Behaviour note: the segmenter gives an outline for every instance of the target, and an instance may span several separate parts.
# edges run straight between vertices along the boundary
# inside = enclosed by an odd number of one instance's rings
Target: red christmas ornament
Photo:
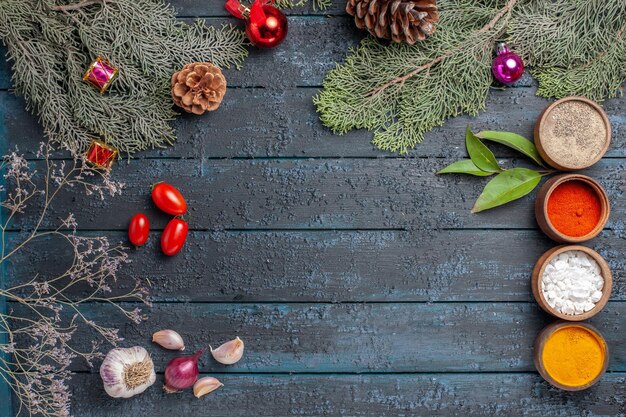
[[[271,48],[280,44],[287,35],[288,27],[287,19],[283,13],[272,5],[274,0],[255,0],[249,8],[244,6],[237,0],[228,0],[224,6],[233,16],[246,21],[246,34],[251,43],[258,47],[265,48]]]
[[[118,154],[118,150],[100,141],[94,139],[91,142],[85,154],[85,159],[96,167],[108,170],[110,169],[112,165]]]

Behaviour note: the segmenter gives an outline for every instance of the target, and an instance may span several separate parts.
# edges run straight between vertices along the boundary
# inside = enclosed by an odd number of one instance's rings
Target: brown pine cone
[[[419,40],[424,40],[428,36],[433,34],[435,30],[434,24],[439,20],[438,8],[435,0],[347,0],[346,12],[354,17],[356,26],[361,29],[365,28],[373,35],[380,38],[389,39],[399,43],[404,42],[412,45]]]
[[[192,63],[184,66],[182,70],[174,74],[171,81],[172,89],[172,97],[175,103],[186,111],[195,114],[200,115],[207,111],[212,111],[218,108],[223,98],[226,91],[226,80],[219,68],[210,63]]]

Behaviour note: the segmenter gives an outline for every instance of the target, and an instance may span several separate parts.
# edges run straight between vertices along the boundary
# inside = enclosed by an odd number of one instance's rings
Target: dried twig
[[[3,157],[2,167],[7,188],[1,206],[7,213],[0,227],[1,244],[0,267],[28,248],[37,240],[53,238],[68,246],[72,257],[67,270],[57,275],[38,274],[9,288],[0,288],[0,297],[19,306],[8,313],[0,312],[0,334],[6,334],[6,340],[0,341],[0,380],[6,382],[12,389],[18,405],[16,415],[24,414],[51,417],[65,417],[70,415],[70,392],[66,383],[70,376],[69,366],[78,357],[90,363],[100,356],[99,347],[103,342],[114,344],[120,341],[117,329],[100,324],[86,317],[79,309],[80,304],[92,301],[110,303],[131,320],[138,322],[144,318],[138,309],[129,310],[113,302],[123,298],[147,302],[147,290],[139,281],[125,294],[110,295],[118,270],[128,261],[124,247],[110,244],[106,237],[87,237],[76,234],[76,221],[71,213],[52,230],[42,230],[50,207],[61,190],[69,187],[82,188],[88,193],[101,196],[119,194],[123,184],[112,181],[107,173],[88,167],[80,157],[70,162],[50,160],[51,147],[42,145],[39,154],[45,165],[41,174],[31,170],[27,161],[15,152]],[[14,219],[25,214],[29,206],[41,207],[32,230],[7,248],[7,231]],[[91,347],[79,348],[72,343],[72,336],[79,328],[90,329],[97,334]]]

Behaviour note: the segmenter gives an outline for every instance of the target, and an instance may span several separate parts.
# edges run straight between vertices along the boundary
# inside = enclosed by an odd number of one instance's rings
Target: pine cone
[[[373,35],[380,38],[390,39],[396,42],[405,42],[412,45],[419,40],[423,40],[428,36],[433,34],[435,30],[434,24],[439,20],[438,8],[435,0],[347,0],[346,12],[354,17],[356,26],[361,29],[365,28]]]
[[[172,97],[175,103],[186,111],[195,114],[200,115],[207,111],[212,111],[218,108],[226,91],[226,80],[219,68],[210,63],[192,63],[184,66],[182,70],[174,74],[171,81],[172,89]]]

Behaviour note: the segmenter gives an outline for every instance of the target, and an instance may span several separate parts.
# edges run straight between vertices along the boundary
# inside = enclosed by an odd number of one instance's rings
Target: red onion
[[[199,374],[199,371],[197,362],[199,357],[203,351],[201,350],[190,356],[183,356],[172,359],[167,365],[165,371],[165,383],[164,390],[168,393],[173,393],[193,386],[197,379]]]

